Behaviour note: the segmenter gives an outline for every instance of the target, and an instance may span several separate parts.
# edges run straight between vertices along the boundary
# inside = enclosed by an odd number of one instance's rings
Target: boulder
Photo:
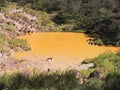
[[[96,70],[91,73],[90,74],[88,78],[91,79],[89,78],[93,78],[100,79],[101,78],[100,73],[100,72]]]
[[[71,71],[76,74],[76,78],[83,78],[83,75],[82,74],[79,70],[73,69]]]
[[[94,68],[95,66],[95,64],[94,63],[91,63],[87,64],[82,64],[77,68],[80,70],[88,70],[90,68]]]
[[[1,61],[6,60],[7,60],[8,56],[7,53],[4,53],[0,52],[0,59]]]

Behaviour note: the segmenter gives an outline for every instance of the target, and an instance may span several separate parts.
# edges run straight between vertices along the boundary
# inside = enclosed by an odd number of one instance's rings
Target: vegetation
[[[32,8],[36,10],[44,11],[50,13],[56,13],[54,17],[51,19],[57,24],[69,24],[74,25],[74,29],[73,27],[71,31],[76,31],[81,29],[91,36],[96,37],[94,38],[102,40],[103,43],[107,45],[120,45],[120,25],[119,27],[120,21],[120,1],[118,0],[88,0],[90,1],[86,0],[9,0],[7,1],[17,2],[18,4],[23,6],[29,4],[30,8]],[[102,44],[101,41],[100,44]],[[65,31],[67,31],[66,29]]]
[[[14,48],[19,47],[26,51],[29,50],[30,50],[30,45],[29,47],[26,40],[24,40],[17,38],[13,38],[8,41],[9,42],[9,46],[14,49]]]
[[[70,71],[63,73],[57,73],[59,72],[53,73],[49,72],[37,73],[32,74],[34,75],[25,74],[21,73],[3,76],[0,79],[1,82],[0,83],[1,90],[5,90],[3,89],[8,90],[38,90],[36,89],[43,90],[64,90],[62,89],[68,90],[72,90],[76,87],[78,86],[78,79],[76,78],[74,73]]]
[[[0,33],[0,51],[5,52],[7,52],[7,49],[4,47],[3,47],[7,42],[5,38],[5,36]]]
[[[104,53],[100,55],[99,56],[92,59],[87,59],[83,62],[88,63],[94,63],[95,64],[95,68],[92,68],[88,70],[83,70],[82,73],[86,76],[87,76],[92,72],[95,70],[97,70],[101,72],[102,76],[106,76],[108,73],[109,72],[119,72],[120,68],[120,56],[119,52],[115,54],[116,53],[109,52],[105,52],[107,53]]]
[[[6,0],[0,0],[0,10],[2,6],[3,8],[6,4]]]
[[[15,32],[16,28],[12,23],[8,23],[4,22],[2,24],[2,28],[5,30],[7,30],[11,32]]]
[[[26,40],[20,39],[15,37],[11,38],[9,38],[4,35],[0,33],[0,51],[8,53],[9,49],[8,47],[10,47],[12,49],[16,49],[18,52],[19,49],[17,48],[20,48],[26,51],[29,50],[30,50],[30,46],[28,45]],[[4,46],[4,47],[3,48],[3,46]]]
[[[56,72],[54,73],[50,72],[34,73],[33,74],[19,73],[8,75],[0,76],[0,90],[115,90],[113,89],[118,90],[120,89],[119,85],[120,81],[120,73],[116,72],[109,73],[105,78],[101,80],[97,79],[90,79],[86,82],[82,84],[80,83],[80,79],[76,78],[76,74],[75,73],[71,71],[66,71],[68,72],[58,72],[60,73]]]
[[[120,86],[118,85],[120,82],[120,72],[115,72],[108,74],[105,79],[105,83],[107,84],[104,85],[104,89],[107,90],[119,90],[120,88]]]

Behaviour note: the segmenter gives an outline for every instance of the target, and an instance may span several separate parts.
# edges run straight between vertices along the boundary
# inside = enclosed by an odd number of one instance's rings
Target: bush
[[[102,87],[104,82],[102,80],[94,79],[90,79],[90,80],[82,85],[80,90],[102,90]]]
[[[8,75],[8,78],[5,78],[5,80],[2,85],[0,82],[2,88],[3,86],[3,89],[12,90],[37,90],[37,89],[42,90],[72,90],[77,87],[78,87],[79,83],[79,81],[76,77],[74,73],[70,71],[68,71],[64,73],[59,73],[59,75],[56,71],[56,73],[49,72],[35,73],[31,75],[30,74],[26,74],[20,73],[16,74]]]
[[[6,0],[0,0],[0,7],[4,7],[6,4]]]
[[[15,32],[16,28],[12,23],[4,23],[6,22],[2,23],[2,27],[6,30],[13,32]]]
[[[120,69],[120,56],[118,51],[118,53],[106,52],[102,54],[101,54],[97,57],[91,59],[87,59],[83,62],[86,63],[94,63],[96,67],[92,69],[82,71],[82,73],[86,76],[88,76],[89,75],[91,71],[97,70],[101,72],[104,77],[107,73],[108,75],[108,72],[117,71]]]
[[[120,82],[120,72],[118,70],[117,72],[113,72],[108,74],[105,79],[104,90],[120,90],[120,84],[119,86]]]
[[[6,40],[5,41],[5,36],[4,35],[0,33],[0,44],[4,44]]]
[[[63,32],[72,32],[74,28],[74,25],[70,24],[65,24],[62,29]]]
[[[4,89],[6,85],[5,86],[6,78],[8,78],[4,75],[2,76],[0,76],[0,90],[3,90]]]
[[[29,50],[30,50],[30,46],[28,45],[26,40],[21,39],[17,38],[11,38],[13,39],[9,39],[9,45],[12,49],[13,48],[19,47],[26,51]]]

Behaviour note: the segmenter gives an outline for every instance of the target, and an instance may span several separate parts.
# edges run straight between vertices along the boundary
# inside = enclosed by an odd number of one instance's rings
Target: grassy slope
[[[117,71],[119,72],[120,68],[120,52],[116,53],[108,52],[104,53],[99,55],[99,56],[92,59],[86,59],[85,62],[88,63],[95,63],[96,67],[88,70],[84,70],[82,71],[85,76],[88,76],[92,71],[96,70],[100,71],[103,75],[104,77],[107,73],[108,75],[108,72],[112,72]]]

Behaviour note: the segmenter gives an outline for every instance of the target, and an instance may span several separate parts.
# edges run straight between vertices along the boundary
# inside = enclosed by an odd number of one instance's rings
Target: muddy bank
[[[50,70],[54,72],[55,70],[51,65],[50,63],[46,61],[46,58],[36,57],[35,56],[33,61],[32,59],[30,60],[25,59],[17,60],[13,59],[15,58],[8,58],[8,59],[1,62],[0,63],[0,75],[6,73],[10,73],[8,74],[15,72],[33,72],[35,70],[42,71],[40,72],[45,71],[46,71]]]

